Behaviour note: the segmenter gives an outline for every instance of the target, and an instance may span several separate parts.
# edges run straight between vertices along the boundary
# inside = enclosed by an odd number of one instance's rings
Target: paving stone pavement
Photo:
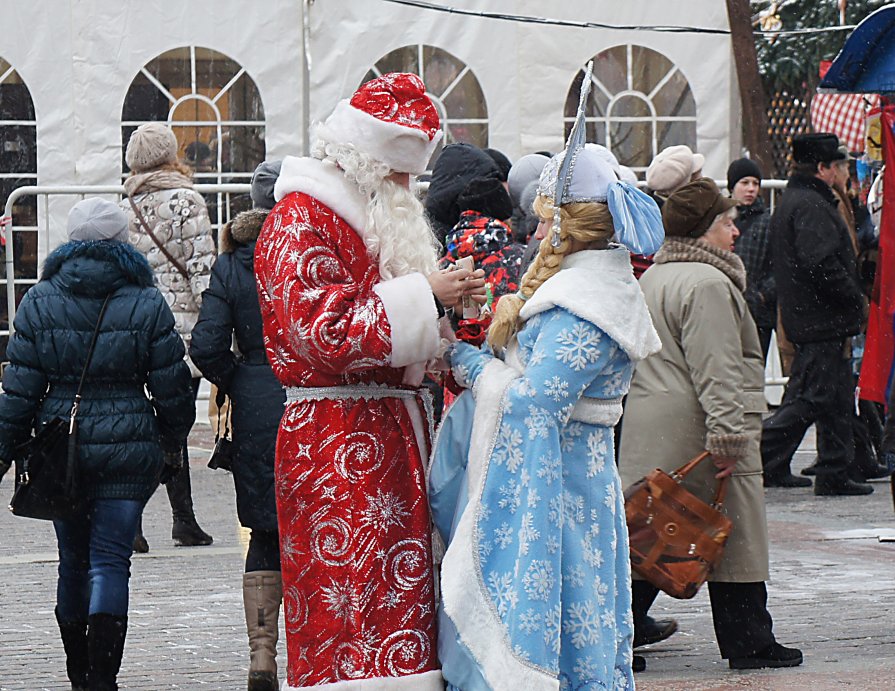
[[[730,671],[717,654],[706,592],[687,602],[660,596],[652,613],[679,619],[680,632],[666,641],[644,649],[649,669],[636,677],[640,691],[720,691],[748,689],[766,691],[895,690],[895,543],[879,543],[878,534],[895,536],[895,514],[888,484],[877,483],[873,496],[854,498],[815,498],[810,490],[767,490],[771,550],[769,604],[779,641],[805,651],[805,665],[791,670],[748,672]],[[151,548],[148,555],[135,555],[132,566],[130,624],[120,679],[121,689],[211,689],[225,691],[244,690],[248,657],[241,601],[241,575],[246,535],[237,525],[231,476],[203,467],[213,441],[208,425],[197,425],[191,438],[194,497],[199,523],[216,538],[211,547],[175,548],[170,538],[170,509],[164,491],[156,494],[147,506],[143,526]],[[0,515],[0,691],[68,690],[63,655],[53,613],[56,566],[55,541],[50,523],[16,518],[4,510]],[[809,438],[793,467],[806,466],[812,459]],[[0,483],[0,497],[11,493],[11,476]],[[281,670],[285,658],[281,642]]]

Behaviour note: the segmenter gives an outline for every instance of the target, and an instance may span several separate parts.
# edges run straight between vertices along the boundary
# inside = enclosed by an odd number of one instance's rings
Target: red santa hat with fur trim
[[[426,94],[424,84],[420,77],[411,73],[387,73],[362,85],[349,100],[341,100],[324,123],[327,140],[340,143],[349,143],[368,156],[387,165],[393,172],[419,174],[425,172],[429,161],[442,136],[439,116],[432,102]]]

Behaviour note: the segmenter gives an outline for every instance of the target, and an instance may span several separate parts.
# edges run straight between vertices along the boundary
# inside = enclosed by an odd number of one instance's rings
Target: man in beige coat
[[[721,655],[736,669],[800,665],[802,652],[777,644],[767,608],[768,549],[760,451],[761,413],[765,411],[763,359],[757,331],[744,298],[745,272],[742,262],[732,251],[738,231],[733,223],[735,201],[723,198],[712,180],[702,178],[686,185],[670,196],[662,210],[667,239],[640,283],[663,349],[637,364],[626,404],[620,446],[619,471],[626,487],[658,467],[669,473],[705,449],[713,454],[714,465],[705,462],[683,481],[687,489],[705,501],[712,502],[719,477],[731,475],[724,509],[734,525],[722,559],[709,582],[714,624]],[[651,584],[635,579],[633,590],[635,630],[649,620],[647,613],[659,591]]]

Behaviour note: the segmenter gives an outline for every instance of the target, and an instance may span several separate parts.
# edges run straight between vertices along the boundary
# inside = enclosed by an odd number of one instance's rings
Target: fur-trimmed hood
[[[141,287],[150,287],[154,285],[154,275],[145,257],[129,244],[110,240],[99,240],[95,241],[70,241],[60,246],[46,258],[40,279],[47,280],[58,275],[74,292],[91,293],[109,292],[125,284],[132,284]]]
[[[221,253],[231,253],[240,245],[247,245],[256,240],[269,213],[267,209],[253,209],[240,213],[221,228],[219,239],[219,249]]]

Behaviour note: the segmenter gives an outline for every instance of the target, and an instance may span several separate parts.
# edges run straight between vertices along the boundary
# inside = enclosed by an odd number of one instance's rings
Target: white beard
[[[364,232],[364,242],[370,257],[378,260],[381,279],[386,280],[416,272],[428,275],[437,269],[436,241],[425,215],[423,205],[410,190],[384,178],[377,186],[367,207],[367,223]]]

